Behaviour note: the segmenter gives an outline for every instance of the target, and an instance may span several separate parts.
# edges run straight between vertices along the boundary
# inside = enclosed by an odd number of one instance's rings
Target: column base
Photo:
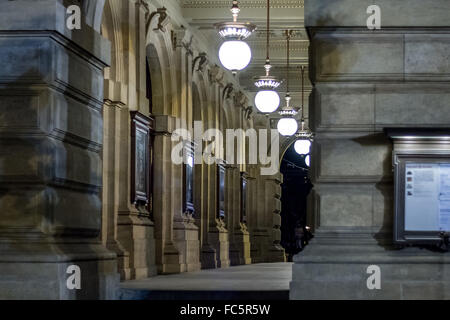
[[[117,271],[116,254],[107,250],[99,243],[67,243],[67,238],[63,244],[60,239],[50,244],[48,239],[43,239],[41,243],[20,242],[12,241],[4,242],[2,246],[7,248],[0,251],[0,299],[5,300],[82,300],[115,299],[120,277]],[[81,289],[69,289],[66,282],[73,273],[67,273],[67,268],[73,264],[80,268]],[[78,241],[73,238],[73,242]]]
[[[180,254],[182,262],[185,266],[183,271],[187,272],[198,271],[201,269],[200,256],[200,245],[198,232],[198,228],[195,224],[195,219],[187,217],[180,221],[175,221],[174,226],[174,243],[178,250]]]
[[[181,261],[180,254],[178,250],[173,243],[166,243],[164,246],[163,263],[157,266],[159,274],[175,274],[183,272],[186,270],[186,266]]]
[[[273,262],[286,262],[286,256],[284,248],[281,245],[277,244],[272,244],[267,253],[266,260],[266,262],[272,263]]]
[[[252,262],[250,250],[250,237],[248,232],[244,226],[243,228],[239,229],[235,232],[233,237],[233,241],[230,245],[230,265],[234,266],[235,265],[244,265],[251,264]]]
[[[137,212],[131,211],[121,212],[120,211],[119,216],[117,236],[119,242],[129,254],[129,264],[123,266],[125,267],[121,273],[126,274],[128,268],[130,271],[130,279],[142,279],[154,276],[157,274],[155,255],[154,224],[147,215],[141,215]],[[127,260],[123,260],[124,264]]]
[[[379,299],[400,300],[423,299],[450,299],[450,258],[449,254],[434,252],[426,249],[414,248],[397,249],[368,244],[356,245],[318,245],[312,242],[304,251],[294,257],[293,274],[293,279],[290,285],[290,299],[295,300],[328,299]],[[367,285],[368,279],[374,273],[367,273],[367,268],[373,264],[380,268],[381,278],[381,288],[370,290]]]
[[[266,231],[262,230],[253,230],[251,234],[251,258],[253,263],[262,263],[266,262],[266,254],[267,246],[269,242],[269,237]]]
[[[213,269],[217,268],[217,265],[216,250],[208,244],[204,244],[202,247],[201,252],[201,268],[204,269]]]
[[[228,232],[222,224],[218,223],[218,224],[214,231],[208,232],[208,241],[215,250],[216,254],[216,264],[217,268],[225,268],[230,266],[229,253],[229,241]]]
[[[263,263],[282,262],[286,262],[286,257],[284,249],[278,244],[272,242],[272,239],[268,233],[264,228],[259,230],[253,230],[252,234],[251,249],[251,253],[252,263]]]
[[[116,253],[117,259],[117,266],[121,281],[130,280],[131,278],[131,270],[129,267],[130,264],[129,259],[129,252],[128,252],[116,241],[111,241],[113,242],[106,243],[106,248],[111,251],[115,253]]]

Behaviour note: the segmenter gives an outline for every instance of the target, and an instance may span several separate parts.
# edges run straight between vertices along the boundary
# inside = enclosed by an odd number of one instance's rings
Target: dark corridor
[[[305,247],[312,236],[309,231],[306,211],[307,207],[307,197],[313,186],[308,176],[309,166],[307,165],[306,156],[300,155],[296,152],[293,143],[283,157],[280,170],[283,175],[282,193],[281,200],[282,205],[281,212],[281,244],[285,250],[288,257],[288,261],[292,261],[293,256],[301,251]]]

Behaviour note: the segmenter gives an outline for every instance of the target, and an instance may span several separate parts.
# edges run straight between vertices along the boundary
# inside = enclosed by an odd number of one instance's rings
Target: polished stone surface
[[[198,272],[194,272],[170,275],[162,275],[148,279],[128,281],[121,283],[121,288],[118,295],[119,299],[194,299],[218,299],[222,298],[226,299],[243,298],[247,299],[258,298],[287,299],[289,290],[289,283],[292,278],[292,263],[265,263],[263,264],[258,264],[239,266],[222,269],[203,270]]]

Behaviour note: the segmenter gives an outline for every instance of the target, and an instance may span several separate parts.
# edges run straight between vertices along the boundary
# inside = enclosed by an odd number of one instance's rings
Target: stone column
[[[173,184],[174,166],[171,160],[171,155],[172,149],[175,144],[171,141],[171,135],[175,128],[175,118],[163,115],[157,115],[155,118],[155,129],[154,150],[155,154],[154,173],[154,212],[156,252],[156,261],[159,273],[178,273],[184,271],[185,267],[181,255],[174,242],[174,214],[178,199],[174,199]]]
[[[207,243],[211,246],[214,251],[216,261],[215,262],[216,268],[222,268],[230,266],[229,255],[229,239],[227,227],[224,219],[220,218],[218,212],[218,189],[217,185],[218,181],[218,164],[214,164],[209,166],[209,176],[208,183],[209,181],[208,206],[208,226]]]
[[[269,231],[269,242],[267,252],[266,261],[271,262],[285,262],[286,260],[285,252],[281,245],[281,229],[280,231],[281,223],[281,190],[282,176],[280,172],[275,175],[265,177],[266,189],[266,201],[267,227]]]
[[[199,229],[192,214],[184,211],[183,194],[185,189],[184,180],[183,165],[174,165],[173,189],[175,202],[174,213],[174,241],[181,255],[183,266],[182,271],[197,271],[201,269],[200,258],[200,252]],[[184,29],[174,31],[174,51],[177,86],[176,98],[174,97],[178,102],[178,107],[176,111],[177,117],[177,128],[190,129],[193,123],[187,121],[191,118],[189,113],[192,112],[188,100],[190,97],[190,84],[188,80],[192,71],[190,54],[187,49],[189,47],[186,43],[188,36]],[[186,141],[189,146],[191,142]]]
[[[174,242],[178,250],[179,250],[182,264],[182,272],[187,271],[188,272],[201,270],[200,257],[200,252],[199,229],[195,222],[192,212],[185,210],[183,201],[184,199],[185,186],[183,165],[175,165],[173,166],[175,174],[172,178],[172,188],[174,195],[174,223],[173,228],[174,238]],[[189,149],[192,142],[185,141],[185,145],[187,145]],[[194,184],[194,190],[196,187]]]
[[[260,175],[259,168],[257,167],[252,170],[255,177],[251,177],[249,186],[253,196],[256,199],[250,211],[249,223],[251,239],[252,255],[252,260],[254,263],[269,262],[283,262],[286,260],[284,250],[280,245],[281,237],[281,233],[280,229],[281,223],[281,201],[280,203],[282,175],[279,173],[273,176],[264,176]]]
[[[228,166],[228,174],[227,199],[228,208],[227,223],[230,234],[230,265],[238,265],[251,264],[250,249],[250,238],[246,223],[241,216],[241,196],[242,198],[241,189],[241,174],[239,166]]]
[[[201,168],[202,172],[201,176],[202,180],[201,184],[202,188],[200,196],[201,201],[201,213],[199,217],[197,214],[197,222],[201,229],[201,261],[202,269],[208,269],[217,268],[217,257],[215,249],[210,242],[209,231],[214,224],[209,220],[212,219],[215,224],[216,215],[210,213],[211,210],[216,210],[216,202],[215,187],[212,186],[216,184],[215,175],[215,165],[209,165],[204,163],[200,165],[195,166]],[[209,180],[214,177],[213,181]]]
[[[95,299],[114,298],[118,277],[116,255],[103,247],[99,238],[101,226],[101,210],[102,164],[101,157],[102,141],[103,69],[110,61],[110,46],[95,30],[83,23],[80,30],[69,31],[66,27],[66,9],[59,1],[44,0],[40,1],[0,1],[0,115],[0,212],[0,299]],[[77,265],[81,272],[81,290],[71,290],[66,286],[68,266]]]
[[[114,102],[108,99],[103,106],[104,132],[103,159],[103,192],[102,196],[103,214],[102,226],[103,232],[103,242],[107,248],[117,254],[118,268],[122,280],[127,280],[131,279],[130,259],[130,253],[118,242],[118,206],[120,202],[117,196],[118,192],[122,185],[116,182],[120,181],[121,167],[128,169],[127,161],[128,157],[125,158],[125,166],[123,166],[120,148],[122,139],[120,139],[123,129],[121,125],[121,113],[127,115],[127,110],[122,102]],[[113,84],[109,80],[105,80],[105,88],[109,83]],[[128,191],[128,182],[125,186],[126,191]],[[125,145],[128,146],[128,141],[126,138]],[[105,96],[109,94],[106,88]],[[125,130],[126,135],[129,130]]]
[[[311,38],[310,59],[310,76],[314,86],[310,108],[312,126],[317,135],[313,145],[312,168],[312,181],[314,185],[312,214],[315,226],[315,238],[305,250],[294,258],[293,277],[291,292],[291,299],[450,299],[450,270],[447,255],[413,247],[395,251],[392,242],[393,205],[392,144],[384,135],[383,129],[390,127],[416,128],[421,127],[448,127],[450,123],[449,108],[449,74],[448,53],[450,49],[449,21],[450,3],[445,0],[422,1],[418,0],[376,1],[381,9],[381,30],[367,30],[366,21],[369,16],[366,12],[372,1],[355,1],[309,0],[305,7],[305,22]],[[367,270],[370,265],[379,265],[381,272],[381,290],[369,290],[366,283],[369,276]]]
[[[255,165],[248,165],[249,175],[249,192],[251,201],[249,203],[248,227],[250,232],[251,250],[251,258],[253,263],[260,263],[265,262],[264,257],[265,252],[264,250],[269,242],[268,238],[269,238],[268,230],[264,226],[263,222],[264,220],[263,213],[265,212],[261,201],[265,201],[264,197],[261,193],[261,186],[263,186],[262,180],[259,171],[259,167]]]
[[[133,204],[134,199],[130,198],[132,166],[136,165],[131,160],[130,148],[131,144],[131,120],[129,108],[125,108],[117,114],[117,146],[118,150],[117,159],[117,179],[115,182],[117,190],[117,238],[119,242],[129,253],[129,266],[131,279],[140,279],[150,277],[156,275],[157,271],[155,260],[154,222],[151,219],[150,213],[145,205],[139,204]],[[119,263],[121,263],[120,255],[119,257]]]

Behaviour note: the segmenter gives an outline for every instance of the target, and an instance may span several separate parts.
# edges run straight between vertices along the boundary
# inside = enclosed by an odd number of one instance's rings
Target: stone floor
[[[292,278],[292,263],[269,263],[265,264],[257,264],[219,269],[203,270],[198,272],[186,273],[171,275],[160,275],[152,278],[140,280],[128,281],[121,283],[121,287],[118,294],[118,298],[124,300],[234,300],[238,299],[257,300],[269,299],[274,300],[287,300],[289,296],[289,284]]]

